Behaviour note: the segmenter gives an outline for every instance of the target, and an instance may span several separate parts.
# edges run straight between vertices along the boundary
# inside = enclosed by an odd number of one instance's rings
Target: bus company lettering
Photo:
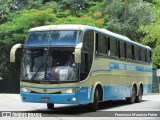
[[[126,66],[123,64],[119,64],[119,69],[124,70],[126,69]]]
[[[126,70],[132,70],[136,71],[136,66],[128,65],[126,65]]]
[[[136,71],[136,66],[132,65],[121,64],[115,63],[110,63],[110,69],[116,69],[125,70],[129,70]]]

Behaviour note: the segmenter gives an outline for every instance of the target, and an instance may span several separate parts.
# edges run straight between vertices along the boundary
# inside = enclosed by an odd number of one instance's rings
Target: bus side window
[[[98,55],[106,55],[107,47],[106,35],[105,37],[104,35],[100,33],[96,33],[96,49],[95,53]]]
[[[147,49],[145,49],[145,61],[147,64],[148,59],[147,61],[148,58],[147,57]]]
[[[99,42],[98,38],[98,34],[97,32],[95,37],[96,41],[96,48],[95,53],[98,54],[98,46]]]
[[[105,45],[106,37],[104,35],[99,33],[98,36],[98,53],[105,55],[106,53],[106,43]]]
[[[117,40],[117,54],[118,58],[122,57],[120,55],[121,48],[120,50],[120,42],[121,41]]]
[[[133,44],[132,47],[132,60],[135,60],[135,48]]]
[[[141,60],[141,48],[137,46],[135,46],[135,60],[138,62],[142,61]]]
[[[132,60],[134,60],[134,46],[132,44],[128,43],[127,44],[127,59]]]
[[[117,40],[113,38],[110,38],[110,53],[112,57],[117,57]]]
[[[147,52],[147,59],[148,57],[147,62],[150,64],[152,60],[151,55],[152,57],[151,52],[149,49]]]
[[[110,56],[110,37],[108,35],[106,38],[106,52],[107,56]]]
[[[146,63],[147,61],[147,50],[146,49],[142,49],[141,54],[142,58],[142,62]]]
[[[125,59],[125,43],[123,41],[119,41],[120,43],[119,42],[120,53],[120,57],[121,59]]]
[[[94,31],[88,30],[90,31],[86,31],[83,38],[83,45],[82,52],[80,71],[80,80],[82,80],[86,79],[86,78],[89,74],[93,60],[93,56],[94,44]]]

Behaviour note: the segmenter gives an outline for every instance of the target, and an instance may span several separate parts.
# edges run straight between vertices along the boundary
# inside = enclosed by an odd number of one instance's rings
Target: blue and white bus
[[[152,69],[151,48],[133,41],[126,37],[109,31],[104,29],[83,25],[76,25],[53,25],[30,28],[28,36],[24,45],[20,44],[14,45],[11,50],[10,57],[11,62],[15,62],[15,53],[18,48],[23,48],[23,54],[21,64],[20,87],[20,93],[22,101],[25,102],[46,103],[48,108],[49,109],[53,109],[55,104],[89,104],[91,110],[97,110],[98,102],[103,101],[121,99],[126,99],[129,103],[140,102],[142,99],[142,95],[151,93],[152,89]]]

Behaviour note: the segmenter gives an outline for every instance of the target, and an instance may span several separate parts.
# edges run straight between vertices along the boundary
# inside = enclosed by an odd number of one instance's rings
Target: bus
[[[20,95],[23,102],[46,103],[48,109],[53,109],[55,104],[85,104],[89,105],[90,110],[96,111],[98,107],[99,102],[111,100],[124,99],[129,103],[139,102],[143,101],[141,96],[152,92],[152,69],[151,48],[149,47],[133,41],[126,37],[104,29],[85,25],[70,24],[50,25],[31,28],[24,44],[17,44],[13,46],[10,52],[10,62],[16,62],[15,53],[18,48],[23,48],[21,63],[20,86]]]

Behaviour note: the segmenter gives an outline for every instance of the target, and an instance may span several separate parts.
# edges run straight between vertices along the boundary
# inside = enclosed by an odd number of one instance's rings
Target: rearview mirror
[[[81,51],[83,44],[82,43],[78,43],[80,44],[76,45],[75,49],[74,54],[75,63],[81,63]]]
[[[22,44],[18,44],[14,45],[11,49],[10,54],[10,62],[15,62],[15,55],[16,51],[18,48],[22,48]]]

